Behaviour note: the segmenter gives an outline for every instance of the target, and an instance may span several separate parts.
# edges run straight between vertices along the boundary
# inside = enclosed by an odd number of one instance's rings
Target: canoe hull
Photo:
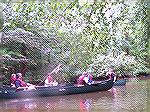
[[[126,85],[126,79],[119,79],[121,80],[117,80],[114,84],[114,86],[122,86]]]
[[[99,91],[106,91],[112,88],[113,86],[113,81],[111,80],[106,80],[108,81],[103,81],[103,82],[91,85],[87,85],[79,87],[72,85],[61,86],[49,87],[37,87],[36,90],[21,90],[16,92],[16,89],[14,88],[0,88],[0,99],[7,99],[22,98],[37,97],[41,97],[56,96],[67,95],[74,94],[78,94],[94,92]]]

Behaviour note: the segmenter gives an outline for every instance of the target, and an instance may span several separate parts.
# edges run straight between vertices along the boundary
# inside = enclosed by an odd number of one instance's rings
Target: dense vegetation
[[[0,52],[3,57],[15,58],[20,59],[25,58],[31,60],[24,63],[15,61],[8,61],[10,62],[3,61],[2,66],[7,68],[14,67],[20,70],[20,65],[23,69],[27,67],[26,77],[32,76],[36,79],[40,79],[48,70],[49,64],[54,65],[61,63],[64,65],[60,73],[66,78],[82,73],[85,70],[89,70],[96,76],[100,74],[101,75],[111,67],[115,69],[118,75],[138,75],[138,73],[149,73],[148,65],[150,64],[149,59],[150,54],[149,47],[149,16],[149,8],[147,0],[139,0],[132,2],[132,4],[125,0],[114,0],[111,3],[110,0],[90,0],[90,2],[86,0],[60,0],[47,2],[43,1],[38,1],[34,0],[27,2],[22,0],[17,2],[7,2],[3,3],[3,18],[0,18],[4,21],[2,29],[4,37],[12,38],[8,41],[4,40],[1,44],[2,49]],[[22,32],[28,32],[29,36],[21,36]],[[8,78],[12,71],[5,74]]]

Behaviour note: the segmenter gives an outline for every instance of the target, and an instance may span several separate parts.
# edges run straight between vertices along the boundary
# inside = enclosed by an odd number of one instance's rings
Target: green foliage
[[[148,21],[147,12],[146,2],[134,2],[132,5],[124,1],[110,3],[105,0],[101,0],[93,1],[96,3],[82,3],[78,0],[73,1],[65,0],[60,0],[48,2],[42,1],[35,2],[34,0],[29,2],[21,2],[11,3],[5,4],[3,8],[4,20],[4,24],[3,31],[6,32],[11,29],[21,28],[25,30],[33,33],[36,38],[35,40],[37,44],[39,44],[38,48],[31,48],[29,49],[26,57],[32,60],[28,67],[32,69],[34,74],[39,74],[35,71],[46,66],[48,62],[53,64],[56,63],[61,63],[65,65],[67,69],[64,68],[63,74],[67,76],[70,74],[75,75],[77,71],[81,72],[87,69],[87,65],[92,64],[94,68],[97,68],[92,72],[96,75],[112,66],[117,70],[118,74],[124,75],[125,74],[129,74],[134,75],[140,72],[147,71],[146,65],[147,65],[145,57],[148,55],[147,49],[148,43],[148,35],[146,31],[148,27],[147,22]],[[17,44],[9,44],[14,49],[18,49],[17,53],[21,53],[20,50],[21,46],[14,46]],[[119,58],[125,51],[125,57]],[[40,71],[41,74],[44,70],[44,69]],[[10,52],[6,54],[14,54]],[[74,67],[78,69],[71,69]],[[28,37],[25,39],[28,40]]]
[[[16,43],[18,42],[14,43],[16,42],[11,42],[13,43],[8,43],[4,45],[1,45],[0,54],[1,56],[8,57],[16,58],[16,59],[21,57],[25,57],[21,54],[21,50],[18,49],[21,49],[21,44]],[[17,46],[15,45],[19,45]],[[20,48],[19,46],[20,45]]]
[[[139,73],[145,73],[143,72],[147,73],[148,71],[147,67],[145,66],[146,64],[142,62],[142,60],[137,59],[133,56],[128,55],[124,52],[119,55],[114,56],[114,54],[102,55],[98,56],[97,59],[94,60],[94,62],[91,67],[92,67],[92,72],[96,75],[106,75],[102,73],[108,72],[109,68],[113,68],[117,71],[117,75],[119,76],[130,75],[137,75]]]
[[[96,74],[101,74],[101,72],[102,70],[107,71],[109,67],[112,67],[117,70],[118,74],[121,75],[127,74],[130,75],[137,75],[137,73],[146,73],[148,72],[148,68],[147,67],[148,63],[146,62],[147,50],[148,38],[147,31],[148,27],[147,24],[147,20],[148,20],[146,12],[148,10],[144,7],[146,6],[143,1],[143,3],[138,3],[138,2],[133,5],[130,5],[126,4],[120,15],[115,19],[112,20],[113,24],[114,24],[112,28],[114,33],[112,37],[110,49],[110,50],[103,55],[97,56],[99,57],[93,61],[95,61],[93,66],[95,66],[96,70]],[[126,55],[123,59],[124,61],[118,60],[118,58],[124,51],[126,54]],[[101,56],[105,57],[105,62],[104,60],[100,61]],[[115,63],[118,61],[120,63]],[[131,58],[132,60],[132,61],[130,60]],[[93,70],[94,71],[95,73],[95,70]]]

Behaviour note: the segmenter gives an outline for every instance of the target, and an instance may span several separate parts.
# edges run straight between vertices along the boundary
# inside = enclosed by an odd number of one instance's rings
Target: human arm
[[[18,80],[16,80],[15,83],[16,88],[21,87],[22,87],[21,84],[22,83]]]

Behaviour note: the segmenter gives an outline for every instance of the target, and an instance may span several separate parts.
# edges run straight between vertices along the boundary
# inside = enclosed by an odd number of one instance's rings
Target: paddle
[[[57,74],[61,68],[61,64],[57,65],[52,71],[52,72],[49,73],[53,74],[51,73],[56,73]],[[47,78],[49,74],[48,73],[38,85],[42,84],[46,79]]]

